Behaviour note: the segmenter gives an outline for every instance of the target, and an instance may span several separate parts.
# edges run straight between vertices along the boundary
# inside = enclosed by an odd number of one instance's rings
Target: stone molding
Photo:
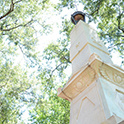
[[[123,88],[124,88],[124,70],[121,68],[114,65],[111,65],[102,61],[102,60],[97,54],[93,53],[90,57],[89,60],[89,64],[90,62],[93,69],[94,67],[95,72],[96,70],[97,76],[101,76],[108,81],[114,84]]]
[[[90,67],[90,65],[86,65],[86,68],[84,68],[78,72],[78,73],[71,77],[69,81],[67,83],[63,88],[59,88],[58,91],[58,96],[61,96],[59,97],[63,96],[62,98],[65,96],[64,100],[65,99],[66,99],[70,101],[71,100],[74,98],[84,90],[93,82],[95,81],[95,74],[96,76],[95,70]]]
[[[108,55],[109,55],[109,53],[105,51],[94,45],[88,42],[77,52],[77,53],[74,57],[70,59],[71,62],[75,59],[84,48],[88,45],[90,45],[99,50]],[[78,48],[80,43],[79,41],[75,47]],[[99,46],[98,42],[94,41],[93,42],[98,44]]]
[[[110,69],[112,68],[103,64],[100,70],[100,73],[102,77],[116,85],[117,85],[124,88],[124,73],[122,73],[114,69]]]
[[[122,88],[124,88],[124,71],[122,69],[116,68],[116,67],[103,62],[97,54],[92,54],[90,58],[89,59],[89,63],[85,66],[81,68],[78,72],[73,75],[63,88],[59,88],[58,91],[58,96],[70,101],[73,99],[83,91],[92,83],[96,80],[101,76],[102,77],[106,80]]]

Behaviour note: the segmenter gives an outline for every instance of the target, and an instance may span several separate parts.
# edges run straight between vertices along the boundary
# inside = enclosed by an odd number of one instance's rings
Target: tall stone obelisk
[[[76,26],[75,26],[70,35],[71,37],[70,59],[72,63],[72,75],[71,77],[64,87],[58,89],[58,96],[71,102],[70,109],[70,124],[120,124],[124,123],[124,70],[119,67],[115,66],[112,62],[109,56],[109,54],[106,48],[102,42],[100,40],[95,30],[90,27],[89,25],[84,22],[80,20]]]

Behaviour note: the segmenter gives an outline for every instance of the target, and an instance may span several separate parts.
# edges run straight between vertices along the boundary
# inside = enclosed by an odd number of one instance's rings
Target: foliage
[[[100,36],[102,40],[107,40],[105,41],[109,43],[109,48],[110,46],[111,50],[115,49],[119,51],[123,56],[124,54],[124,50],[123,52],[124,46],[124,27],[123,29],[124,22],[123,17],[124,19],[123,1],[121,0],[113,0],[109,1],[105,0],[101,0],[99,1],[95,1],[92,3],[86,2],[86,3],[85,9],[90,13],[93,18],[94,21],[98,23],[98,27]],[[91,6],[88,9],[86,6],[89,6],[87,5]]]
[[[39,16],[43,14],[46,10],[48,7],[48,2],[50,1],[41,1],[35,0],[37,1],[31,0],[24,0],[26,1],[18,0],[19,1],[11,0],[5,0],[7,1],[2,0],[0,3],[1,8],[0,17],[0,43],[6,42],[6,46],[7,44],[10,46],[14,46],[15,51],[20,50],[25,58],[26,60],[30,60],[26,63],[33,65],[33,67],[37,60],[36,58],[36,54],[35,47],[37,43],[38,39],[37,38],[37,33],[39,34],[41,33],[43,34],[45,28],[46,30],[47,26],[45,23],[43,19],[39,18]],[[39,26],[41,29],[37,32],[36,27],[37,26]]]
[[[44,83],[41,79],[42,83],[42,87],[40,87],[41,95],[40,94],[38,98],[36,102],[35,100],[35,105],[32,107],[34,108],[29,111],[31,117],[30,120],[31,123],[39,124],[43,123],[41,124],[68,124],[69,122],[69,102],[60,98],[55,94],[57,94],[55,86],[53,88],[53,85],[56,85],[52,83],[56,80],[49,79],[45,79],[45,81]],[[46,80],[48,81],[46,85]]]
[[[31,122],[41,124],[39,123],[48,124],[68,124],[69,122],[70,109],[69,105],[70,105],[68,101],[62,99],[57,96],[57,88],[64,85],[67,81],[69,74],[67,75],[65,72],[65,70],[69,67],[70,63],[69,56],[69,49],[70,39],[69,37],[65,37],[69,34],[70,34],[71,28],[68,22],[66,20],[64,25],[63,23],[63,27],[64,27],[60,32],[64,38],[60,39],[54,43],[49,44],[47,48],[44,49],[43,53],[43,59],[41,60],[45,60],[46,63],[41,66],[39,66],[39,72],[42,68],[42,72],[38,76],[41,83],[42,84],[40,89],[42,98],[40,96],[38,100],[38,101],[34,107],[33,110],[30,111],[31,118]],[[69,30],[68,31],[68,32],[65,31]]]
[[[31,110],[30,111],[31,119],[29,120],[33,123],[36,123],[41,124],[39,123],[48,124],[68,124],[69,122],[69,102],[58,97],[57,94],[57,89],[60,85],[62,86],[68,80],[64,80],[66,77],[65,73],[64,75],[64,70],[68,67],[70,63],[69,58],[69,52],[68,47],[67,47],[69,42],[64,40],[65,41],[58,40],[58,42],[56,44],[50,43],[46,49],[45,47],[43,58],[47,63],[43,64],[42,67],[42,73],[41,71],[38,77],[41,82],[41,84],[40,88],[41,94],[38,98],[36,103],[33,109]],[[40,66],[39,69],[40,70],[41,70]]]
[[[37,35],[42,35],[47,28],[49,28],[49,26],[45,24],[45,21],[39,17],[49,7],[49,1],[44,1],[24,0],[26,1],[20,0],[3,0],[1,1],[0,2],[0,9],[1,7],[0,16],[0,59],[0,112],[0,123],[3,124],[23,123],[21,117],[22,113],[23,115],[22,109],[25,104],[30,106],[29,102],[30,103],[33,103],[34,92],[33,88],[35,83],[36,78],[28,72],[25,70],[29,67],[34,67],[39,62],[38,55],[36,49],[38,39]],[[21,59],[21,64],[18,64],[18,59],[22,58],[21,57],[20,54],[22,54],[25,59],[26,64]],[[36,26],[39,26],[40,29],[36,30]],[[26,65],[27,64],[27,68],[23,66],[22,65],[22,64]]]
[[[12,62],[5,62],[0,68],[0,123],[3,124],[8,124],[17,123],[21,116],[20,110],[21,104],[20,104],[24,97],[24,94],[26,94],[26,90],[30,88],[31,87],[31,83],[28,79],[26,72],[17,66],[13,66]]]
[[[38,55],[36,52],[36,46],[38,40],[36,36],[40,33],[46,32],[47,28],[49,28],[45,23],[45,22],[39,15],[46,11],[49,5],[49,1],[35,1],[31,0],[21,1],[23,0],[15,1],[11,0],[11,1],[6,0],[1,2],[2,10],[0,14],[0,26],[1,26],[0,30],[1,34],[0,38],[1,50],[1,58],[0,62],[1,66],[0,81],[0,105],[1,103],[0,112],[0,123],[6,124],[13,123],[26,123],[22,120],[23,112],[23,108],[26,104],[27,109],[30,113],[31,117],[29,120],[33,123],[61,123],[65,124],[69,123],[69,102],[61,99],[57,97],[56,92],[57,87],[65,83],[65,81],[61,82],[60,84],[54,83],[56,76],[54,73],[58,69],[58,77],[65,78],[65,74],[63,72],[67,67],[70,62],[69,59],[69,53],[67,47],[69,43],[64,41],[62,42],[58,41],[58,44],[51,44],[45,49],[44,53],[44,60],[49,60],[47,65],[43,68],[40,64],[40,60],[38,59]],[[39,67],[39,71],[37,74],[25,71],[24,65],[22,68],[16,64],[16,58],[20,57],[20,52],[26,60],[25,62],[29,65],[27,67],[35,67],[36,63]],[[52,67],[49,66],[50,60],[54,63],[54,66]],[[37,24],[42,30],[36,28]],[[54,56],[50,56],[52,51],[53,54],[54,52]],[[42,73],[41,71],[42,68]],[[58,110],[59,107],[59,112]]]

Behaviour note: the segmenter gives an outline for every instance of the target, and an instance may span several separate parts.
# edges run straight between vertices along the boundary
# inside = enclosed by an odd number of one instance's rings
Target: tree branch
[[[18,45],[22,53],[25,60],[26,60],[25,57],[26,56],[27,58],[27,56],[23,51],[22,47],[19,45]]]
[[[21,2],[23,0],[19,0],[19,1],[14,2],[14,4]]]
[[[98,15],[98,13],[100,8],[100,4],[97,9],[93,12],[88,15],[93,15],[96,11]]]
[[[117,43],[113,46],[122,45],[124,44],[124,43],[123,42],[121,43]]]
[[[6,86],[8,82],[7,81],[4,85],[0,85],[0,89]]]
[[[62,65],[64,63],[61,63],[55,67],[51,72],[50,77],[51,78],[55,70],[59,68],[58,67]]]
[[[124,34],[124,29],[120,27],[122,26],[120,26],[121,24],[121,18],[124,12],[124,10],[121,14],[120,12],[118,18],[117,16],[118,24],[118,29],[120,29]]]
[[[14,11],[14,5],[17,3],[21,2],[22,0],[17,1],[13,3],[13,0],[11,0],[10,8],[8,12],[0,17],[0,20],[8,15],[12,12]]]
[[[25,24],[21,24],[11,28],[7,29],[3,29],[1,28],[0,30],[3,31],[9,31],[15,29],[19,27],[25,27],[33,21],[33,19],[30,20],[30,21]]]
[[[93,16],[96,12],[98,14],[99,13],[100,5],[102,1],[103,0],[100,0],[98,4],[98,6],[96,10],[89,14],[89,15]]]

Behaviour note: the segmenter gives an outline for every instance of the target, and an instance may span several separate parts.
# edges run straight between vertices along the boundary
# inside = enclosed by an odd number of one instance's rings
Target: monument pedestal
[[[124,119],[124,71],[120,68],[113,65],[106,48],[105,47],[101,42],[97,35],[97,34],[93,29],[89,27],[89,25],[81,21],[75,26],[76,27],[72,30],[71,37],[70,59],[72,62],[72,75],[70,79],[63,88],[59,88],[58,91],[58,96],[71,102],[70,111],[70,124],[117,124],[123,121]]]

